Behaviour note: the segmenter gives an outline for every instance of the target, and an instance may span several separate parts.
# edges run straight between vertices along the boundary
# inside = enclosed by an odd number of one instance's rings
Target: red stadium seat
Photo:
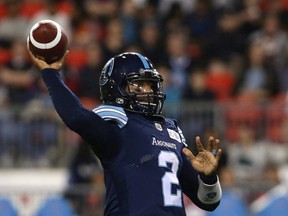
[[[5,4],[4,3],[0,3],[0,20],[6,17],[7,13],[7,8]]]
[[[208,73],[207,78],[207,86],[208,90],[209,90],[215,94],[217,100],[220,101],[224,101],[230,99],[232,93],[232,89],[235,81],[233,75],[228,71],[222,71],[224,72],[214,74],[213,72]],[[221,85],[218,84],[221,83]]]
[[[1,49],[0,47],[0,66],[2,66],[6,64],[10,59],[11,55],[11,53],[9,49]]]
[[[285,105],[284,100],[278,100],[276,99],[269,104],[265,111],[265,118],[267,127],[266,128],[266,138],[271,141],[276,142],[282,143],[284,140],[284,123],[286,118],[285,109]]]
[[[75,50],[71,49],[68,55],[67,54],[66,62],[69,67],[74,67],[72,68],[80,69],[86,63],[87,57],[87,53],[85,51],[81,50]]]
[[[64,2],[59,2],[58,9],[59,12],[62,12],[67,14],[68,15],[72,15],[74,9],[72,3],[69,1],[62,1]]]
[[[31,18],[36,14],[41,11],[44,10],[44,6],[43,3],[34,3],[26,2],[22,4],[21,9],[21,14],[22,16],[27,18]]]
[[[253,128],[253,129],[257,130],[259,126],[261,121],[262,109],[257,103],[253,103],[252,101],[236,101],[238,100],[230,102],[225,109],[226,129],[227,139],[230,141],[236,141],[237,139],[238,134],[238,130],[242,125],[246,125]]]

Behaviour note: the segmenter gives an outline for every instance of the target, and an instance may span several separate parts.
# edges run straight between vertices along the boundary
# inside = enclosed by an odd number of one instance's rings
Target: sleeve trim
[[[117,107],[109,105],[102,105],[98,107],[94,109],[93,108],[93,112],[100,116],[100,117],[106,121],[111,121],[116,122],[119,127],[121,128],[125,126],[127,124],[128,118],[123,108],[121,107]]]

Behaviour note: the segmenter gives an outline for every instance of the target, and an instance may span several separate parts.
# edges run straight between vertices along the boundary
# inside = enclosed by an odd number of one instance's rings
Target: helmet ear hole
[[[125,103],[124,99],[122,98],[116,98],[116,103],[121,105]]]
[[[111,79],[109,79],[108,84],[112,90],[113,86],[114,88],[115,82],[115,81]]]

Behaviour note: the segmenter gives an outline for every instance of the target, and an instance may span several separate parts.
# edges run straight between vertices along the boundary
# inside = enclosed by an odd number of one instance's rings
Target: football
[[[41,59],[50,64],[62,58],[67,50],[68,44],[68,39],[66,34],[61,25],[54,21],[50,20],[41,20],[33,25],[31,29],[27,38],[27,46],[34,56]]]

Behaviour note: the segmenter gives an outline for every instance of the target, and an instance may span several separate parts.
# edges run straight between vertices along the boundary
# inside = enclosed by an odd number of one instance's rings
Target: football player
[[[219,148],[219,140],[210,136],[206,150],[202,144],[200,138],[196,136],[196,144],[199,152],[195,156],[188,148],[184,137],[176,121],[162,116],[161,112],[165,96],[163,92],[163,79],[147,58],[138,53],[129,52],[120,54],[110,59],[103,68],[99,81],[101,96],[103,104],[92,110],[88,110],[83,107],[78,99],[66,86],[60,76],[59,72],[64,62],[64,58],[50,65],[30,54],[35,66],[41,71],[43,80],[47,86],[57,112],[67,126],[81,136],[91,147],[95,154],[100,160],[104,170],[106,193],[104,216],[186,216],[183,200],[183,194],[187,195],[198,207],[208,211],[213,211],[219,204],[221,197],[221,188],[216,171],[222,152]]]

